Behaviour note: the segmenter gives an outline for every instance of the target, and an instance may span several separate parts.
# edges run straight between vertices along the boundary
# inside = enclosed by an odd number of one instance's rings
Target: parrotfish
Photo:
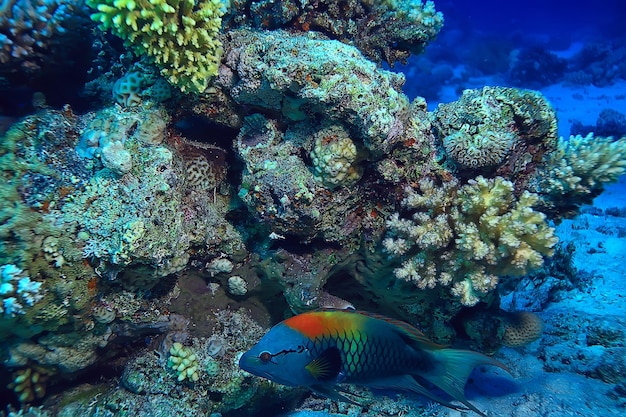
[[[287,319],[276,325],[255,345],[240,358],[239,365],[245,371],[287,386],[302,386],[335,400],[358,404],[341,393],[347,393],[341,384],[350,384],[379,389],[403,390],[415,392],[450,408],[461,411],[471,410],[482,416],[486,416],[464,397],[464,388],[470,373],[478,365],[492,365],[508,371],[505,365],[494,359],[473,351],[454,349],[433,343],[420,331],[407,323],[375,314],[359,311],[326,309],[300,314]],[[419,382],[427,381],[466,406],[456,405],[437,396]]]

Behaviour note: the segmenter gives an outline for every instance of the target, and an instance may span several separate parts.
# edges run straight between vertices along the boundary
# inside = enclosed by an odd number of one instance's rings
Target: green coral
[[[544,167],[537,174],[532,184],[532,189],[541,195],[542,205],[557,217],[574,215],[581,204],[588,204],[604,190],[604,184],[614,182],[626,172],[626,136],[616,141],[611,138],[596,137],[591,133],[586,136],[571,136],[568,141],[560,137],[556,150],[546,155]]]
[[[183,346],[181,343],[175,342],[170,349],[170,355],[168,359],[168,367],[175,370],[178,381],[181,382],[186,379],[193,382],[197,382],[200,378],[198,373],[199,367],[198,359],[194,352],[188,347]]]
[[[178,86],[184,92],[202,92],[207,88],[209,80],[217,74],[222,52],[222,45],[218,37],[224,11],[224,6],[220,0],[211,0],[196,2],[191,0],[87,0],[87,4],[98,11],[90,17],[100,24],[101,29],[108,30],[125,40],[126,44],[140,55],[146,55],[161,68],[161,72],[172,84]]]
[[[453,295],[459,297],[462,304],[470,306],[475,304],[497,286],[499,276],[519,276],[542,266],[544,256],[551,256],[553,247],[557,242],[553,229],[547,224],[545,215],[532,209],[538,201],[538,195],[525,191],[519,198],[515,197],[513,183],[502,178],[488,179],[479,177],[460,187],[455,180],[438,186],[430,179],[420,180],[418,189],[407,187],[403,205],[411,212],[410,217],[394,214],[387,220],[388,236],[382,243],[386,251],[404,260],[401,266],[394,271],[398,278],[415,283],[418,288],[450,287]]]

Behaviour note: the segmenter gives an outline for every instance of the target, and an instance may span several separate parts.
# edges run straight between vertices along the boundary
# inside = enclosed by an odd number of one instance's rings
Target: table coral
[[[162,0],[158,1],[138,0],[88,0],[87,4],[98,11],[92,14],[92,20],[98,22],[102,30],[110,30],[116,35],[125,40],[126,44],[140,55],[146,55],[161,68],[161,73],[173,84],[179,87],[184,92],[201,92],[206,89],[210,78],[216,75],[222,52],[222,46],[218,36],[221,25],[221,18],[224,12],[224,6],[220,0],[211,0],[203,1],[196,5],[195,0]]]

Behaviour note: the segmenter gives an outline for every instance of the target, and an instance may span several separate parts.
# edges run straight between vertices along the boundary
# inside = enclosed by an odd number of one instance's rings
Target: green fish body
[[[240,367],[249,372],[288,386],[304,386],[337,400],[353,402],[339,392],[338,384],[351,384],[375,388],[413,391],[451,408],[459,410],[471,410],[483,416],[485,415],[465,399],[464,388],[469,374],[477,365],[492,365],[508,370],[503,364],[480,353],[465,350],[451,349],[431,342],[418,330],[404,322],[369,313],[345,310],[321,310],[301,314],[288,319],[276,325],[240,359]],[[425,379],[465,405],[467,408],[454,405],[434,395],[416,380],[415,376]]]

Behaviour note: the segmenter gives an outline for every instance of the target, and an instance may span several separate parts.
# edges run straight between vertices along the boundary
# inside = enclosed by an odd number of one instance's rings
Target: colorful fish
[[[404,322],[365,312],[345,310],[319,310],[294,316],[276,325],[254,346],[241,357],[239,364],[243,370],[287,386],[304,386],[333,399],[355,403],[341,394],[339,384],[351,384],[382,389],[392,389],[413,391],[455,410],[470,411],[486,416],[464,398],[464,388],[469,374],[477,365],[493,365],[508,371],[504,365],[496,360],[476,352],[448,348],[431,342],[420,331]],[[467,407],[458,406],[436,396],[419,383],[415,376],[430,382]]]

